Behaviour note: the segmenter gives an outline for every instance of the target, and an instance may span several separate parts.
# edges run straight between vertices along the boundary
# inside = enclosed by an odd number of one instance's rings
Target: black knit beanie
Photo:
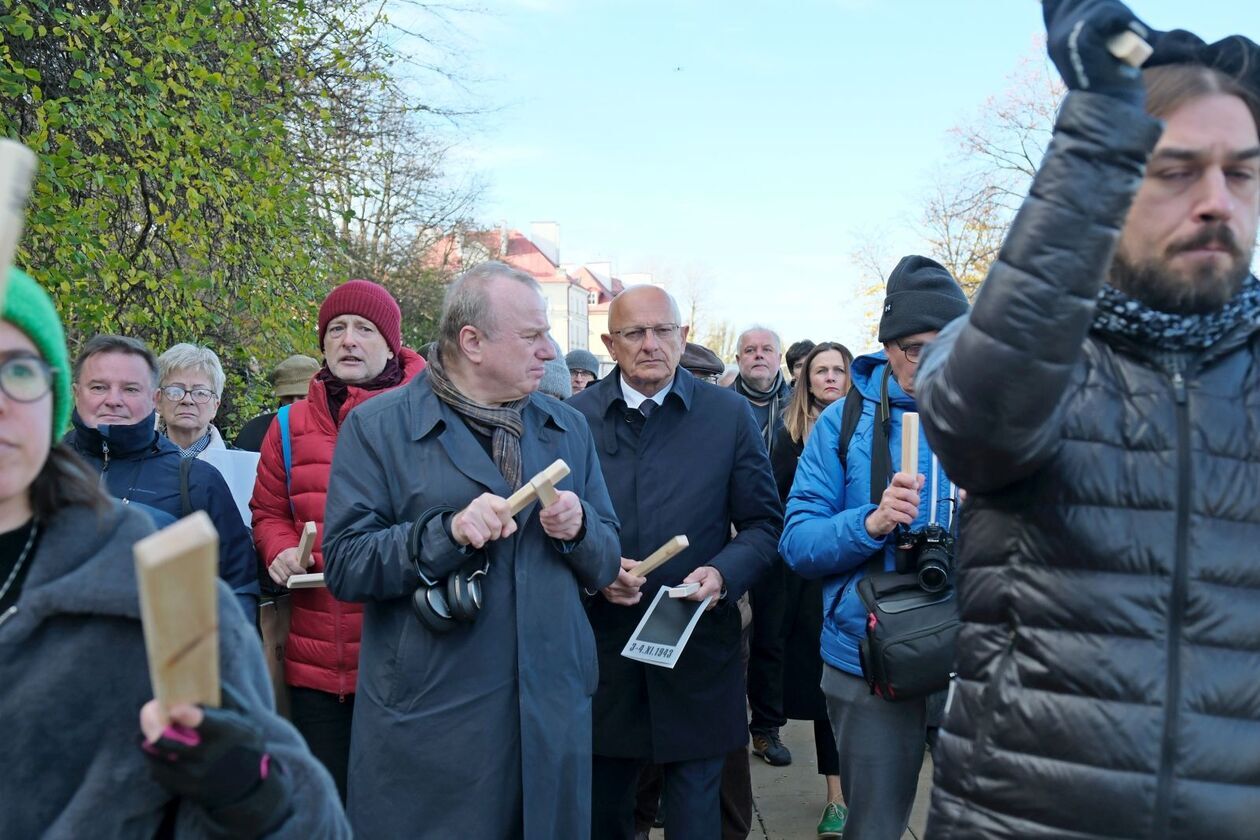
[[[970,306],[963,291],[947,270],[942,265],[927,257],[913,255],[902,258],[890,275],[886,287],[886,295],[878,333],[878,342],[885,343],[906,336],[924,332],[938,330],[967,311]]]

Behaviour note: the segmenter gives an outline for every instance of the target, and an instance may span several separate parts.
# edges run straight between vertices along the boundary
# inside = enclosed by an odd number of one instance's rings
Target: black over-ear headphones
[[[456,512],[452,507],[436,507],[428,510],[416,521],[411,533],[411,557],[422,583],[413,594],[412,603],[413,611],[422,625],[433,633],[445,634],[460,624],[470,624],[475,620],[482,606],[482,580],[489,567],[489,554],[484,549],[471,556],[458,570],[448,575],[445,581],[430,579],[421,569],[418,563],[420,540],[425,528],[434,517]]]

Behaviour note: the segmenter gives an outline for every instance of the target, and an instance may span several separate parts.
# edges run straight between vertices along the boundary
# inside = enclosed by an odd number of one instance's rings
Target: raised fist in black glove
[[[1140,107],[1145,103],[1145,91],[1139,68],[1131,66],[1113,55],[1107,45],[1111,39],[1127,30],[1132,31],[1144,39],[1149,39],[1149,29],[1138,20],[1125,4],[1116,0],[1043,0],[1043,13],[1047,29],[1048,50],[1051,58],[1069,89],[1107,94]]]
[[[149,760],[151,775],[166,790],[203,808],[212,823],[226,834],[239,837],[257,837],[271,829],[289,813],[288,787],[280,777],[279,769],[266,751],[261,731],[243,715],[234,710],[178,705],[171,709],[170,720],[164,727],[157,701],[151,701],[141,710],[142,748]]]

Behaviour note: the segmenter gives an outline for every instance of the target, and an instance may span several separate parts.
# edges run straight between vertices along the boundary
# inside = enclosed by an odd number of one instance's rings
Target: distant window
[[[598,304],[599,300],[599,295],[598,291],[589,291],[587,297],[587,301],[589,305],[593,305]]]

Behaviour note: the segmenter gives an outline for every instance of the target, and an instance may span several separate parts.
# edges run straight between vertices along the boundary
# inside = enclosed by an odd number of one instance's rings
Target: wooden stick
[[[1107,47],[1114,57],[1135,68],[1143,65],[1153,52],[1153,48],[1140,36],[1131,30],[1126,30],[1108,40]]]
[[[507,499],[511,515],[515,515],[537,498],[545,507],[556,500],[554,485],[570,473],[570,469],[562,459],[558,459],[536,475]]]
[[[688,538],[684,535],[677,535],[668,541],[630,571],[637,576],[644,577],[651,572],[665,563],[689,545]]]
[[[316,523],[312,521],[308,521],[304,525],[298,548],[299,552],[299,565],[303,568],[309,568],[311,563],[310,560],[317,529]]]
[[[919,414],[915,412],[907,412],[902,415],[901,471],[913,477],[918,476],[919,452]]]
[[[323,573],[312,573],[308,574],[298,574],[292,575],[287,579],[286,583],[287,589],[294,589],[317,588],[326,586]]]
[[[37,166],[37,159],[34,153],[20,143],[7,139],[0,139],[0,311],[3,311],[9,268],[13,262],[24,225],[24,211]]]
[[[1128,29],[1108,39],[1107,44],[1108,51],[1117,59],[1134,67],[1141,67],[1153,52],[1153,47],[1132,29]]]
[[[165,712],[180,702],[216,707],[220,704],[217,598],[218,534],[206,512],[199,511],[137,542],[133,548],[142,622],[154,695]]]

